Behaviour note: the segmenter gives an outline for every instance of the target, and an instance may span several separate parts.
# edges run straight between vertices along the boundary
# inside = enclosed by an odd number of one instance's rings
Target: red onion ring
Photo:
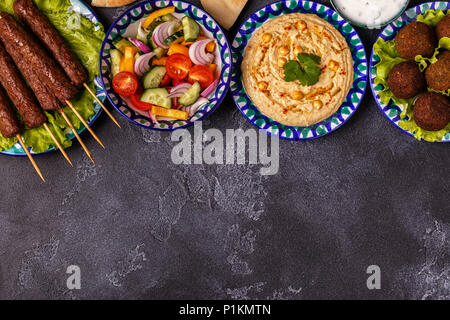
[[[196,114],[199,109],[204,105],[210,102],[211,101],[203,97],[200,97],[193,105],[185,107],[182,108],[183,111],[188,112],[191,117]]]
[[[192,86],[191,84],[187,83],[182,83],[178,85],[174,87],[173,87],[168,97],[171,98],[178,98],[184,95],[185,92],[189,90]]]
[[[142,77],[146,72],[150,70],[150,62],[153,57],[157,55],[156,54],[152,52],[150,52],[139,57],[135,62],[134,69],[135,73],[138,77]]]
[[[157,117],[152,114],[151,111],[151,109],[148,113],[149,117],[153,123],[154,125],[158,125],[159,127],[159,123]]]
[[[164,40],[165,40],[178,28],[180,24],[180,20],[174,20],[167,22],[163,23],[156,28],[153,33],[152,38],[155,44],[159,47],[164,49],[168,49],[168,46],[164,44]]]
[[[129,41],[143,52],[146,54],[151,52],[152,50],[146,45],[142,42],[134,38],[129,38]]]
[[[189,54],[190,58],[194,64],[199,65],[207,65],[211,64],[214,60],[214,55],[206,52],[206,46],[214,40],[208,39],[204,39],[206,40],[201,40],[197,41],[193,44],[192,45],[189,50]]]
[[[202,92],[201,96],[205,98],[208,98],[214,91],[219,83],[219,79],[217,79],[206,89]]]

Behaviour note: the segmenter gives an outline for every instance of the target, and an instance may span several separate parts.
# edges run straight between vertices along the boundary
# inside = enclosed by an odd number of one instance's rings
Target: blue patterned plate
[[[70,0],[72,7],[73,12],[77,13],[81,15],[86,18],[95,25],[95,31],[103,27],[94,12],[85,4],[80,0]],[[17,156],[26,157],[26,154],[19,143],[17,143],[12,147],[8,150],[0,151],[0,155],[1,154],[12,156]],[[97,120],[101,113],[102,109],[100,105],[95,101],[93,103],[94,111],[94,115],[90,118],[88,123],[91,125]],[[102,88],[97,78],[95,81],[97,92],[96,90],[96,94],[100,101],[104,102],[106,99],[106,94]],[[55,151],[55,148],[52,147],[44,152],[40,153],[36,153],[31,150],[29,151],[34,155],[44,154]],[[75,139],[75,135],[69,130],[66,136],[71,140]],[[83,127],[76,131],[80,134],[83,133],[87,128]]]
[[[126,119],[135,124],[147,129],[169,131],[188,127],[197,121],[201,121],[208,117],[218,107],[225,97],[228,90],[231,77],[231,53],[230,46],[222,29],[209,14],[197,7],[189,3],[181,1],[164,0],[166,1],[146,1],[138,4],[128,10],[118,18],[108,31],[101,50],[100,69],[102,85],[106,90],[108,95],[108,99],[111,103]],[[152,123],[149,117],[134,110],[117,94],[111,89],[111,62],[110,51],[113,46],[112,43],[118,37],[124,34],[130,25],[147,16],[152,12],[172,5],[176,8],[175,13],[189,16],[197,21],[202,27],[204,32],[208,37],[216,39],[218,44],[217,63],[221,71],[220,82],[216,90],[210,97],[210,102],[202,107],[192,118],[187,121],[161,121],[157,124]]]
[[[240,27],[232,45],[234,70],[233,71],[231,87],[233,97],[238,108],[251,124],[269,134],[288,140],[308,140],[318,138],[335,131],[351,118],[359,106],[365,93],[368,79],[368,64],[363,43],[354,28],[334,11],[326,6],[312,1],[292,0],[285,0],[266,6],[255,13]],[[246,47],[256,29],[269,20],[289,13],[313,13],[332,24],[346,39],[351,49],[354,65],[355,80],[346,100],[337,112],[329,118],[315,125],[308,127],[299,127],[287,126],[273,120],[261,113],[246,93],[242,80],[241,64],[243,60]]]
[[[408,24],[416,20],[418,15],[423,14],[428,10],[445,10],[450,9],[450,2],[439,1],[437,2],[433,2],[425,3],[409,9],[399,18],[395,21],[387,26],[381,33],[377,40],[377,41],[381,38],[387,41],[393,40],[401,29]],[[383,85],[375,85],[374,81],[377,75],[377,69],[374,67],[380,62],[380,58],[372,52],[370,63],[370,81],[373,94],[378,106],[387,119],[398,128],[409,135],[414,137],[414,134],[401,128],[399,124],[402,120],[400,116],[403,110],[403,106],[398,106],[392,101],[387,105],[382,102],[379,94],[383,89]],[[450,132],[445,135],[443,140],[438,142],[450,142]]]

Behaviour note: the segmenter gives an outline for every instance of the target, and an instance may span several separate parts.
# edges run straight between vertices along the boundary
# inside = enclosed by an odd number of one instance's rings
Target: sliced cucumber
[[[185,106],[189,106],[193,104],[199,99],[201,92],[201,87],[199,83],[200,82],[195,82],[193,86],[179,99],[179,103]]]
[[[157,88],[159,87],[166,74],[166,68],[163,66],[155,66],[149,71],[144,75],[142,80],[144,89],[148,89]]]
[[[120,72],[120,63],[123,56],[123,54],[117,49],[111,49],[110,53],[111,57],[111,69],[112,75],[113,77]]]
[[[168,38],[164,40],[164,44],[168,46],[179,39],[184,36],[184,32],[182,29],[174,34],[168,37]]]
[[[148,37],[148,43],[152,49],[156,50],[159,47],[154,43],[153,38],[151,34]]]
[[[199,24],[193,19],[187,16],[185,16],[182,20],[183,29],[184,33],[185,41],[188,42],[193,42],[197,40],[200,34],[201,29]]]
[[[154,51],[155,54],[157,59],[161,59],[163,56],[167,54],[167,50],[166,50],[162,48],[156,48]]]
[[[152,88],[154,89],[149,89],[145,90],[140,100],[144,102],[169,109],[173,108],[172,107],[172,99],[168,97],[169,93],[167,89],[163,88]]]
[[[163,16],[162,15],[161,20],[165,22],[172,21],[176,19],[172,14],[168,14]]]
[[[142,28],[143,27],[140,27],[138,33],[136,37],[136,39],[142,42],[146,45],[148,45],[148,36],[150,33],[150,31]]]
[[[123,54],[125,52],[125,48],[127,47],[134,46],[130,41],[121,37],[118,37],[117,39],[113,41],[113,45]]]

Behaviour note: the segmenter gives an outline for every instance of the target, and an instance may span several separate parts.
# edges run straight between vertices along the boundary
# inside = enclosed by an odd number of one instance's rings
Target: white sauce
[[[405,7],[407,0],[335,0],[334,3],[344,16],[353,22],[370,27],[378,27],[386,23],[397,16],[404,7]]]

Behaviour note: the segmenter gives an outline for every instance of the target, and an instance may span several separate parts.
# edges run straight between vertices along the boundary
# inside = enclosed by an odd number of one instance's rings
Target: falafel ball
[[[420,95],[414,104],[414,118],[418,126],[425,130],[430,131],[439,131],[445,128],[448,124],[450,120],[450,102],[448,98],[442,95],[437,93],[432,93],[431,92]]]
[[[405,59],[410,60],[415,60],[415,57],[419,55],[430,58],[433,55],[438,44],[435,32],[431,27],[424,23],[420,22],[412,22],[401,30],[400,31],[395,39],[396,48],[400,56]]]
[[[439,40],[445,37],[450,37],[450,15],[446,15],[438,24],[436,27],[436,32]]]
[[[408,99],[412,98],[416,96],[424,90],[426,86],[425,79],[423,74],[416,63],[412,61],[407,61],[396,65],[390,72],[388,78],[388,83],[389,87],[392,92],[397,98],[404,99]]]
[[[432,64],[426,69],[425,76],[428,86],[432,89],[438,91],[446,91],[450,89],[450,51],[445,51],[437,56],[438,60],[436,63]]]

